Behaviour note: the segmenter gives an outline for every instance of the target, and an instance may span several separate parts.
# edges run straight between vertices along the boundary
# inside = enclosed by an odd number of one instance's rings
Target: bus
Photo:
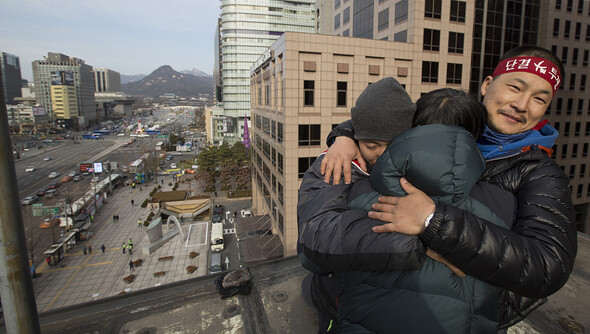
[[[93,134],[102,135],[110,135],[111,131],[110,130],[102,129],[101,130],[97,130],[93,131]]]
[[[93,133],[82,134],[82,139],[101,139],[102,137],[102,135]]]
[[[224,248],[223,226],[223,223],[219,222],[221,223],[212,223],[211,236],[211,251],[216,252],[222,251]]]
[[[164,146],[164,142],[161,141],[157,143],[155,149],[157,151],[161,151],[163,146]]]

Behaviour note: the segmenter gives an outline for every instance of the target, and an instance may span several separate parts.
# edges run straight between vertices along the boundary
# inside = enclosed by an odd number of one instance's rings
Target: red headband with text
[[[523,56],[521,57],[515,57],[506,59],[500,62],[492,75],[492,78],[505,73],[516,72],[526,72],[534,74],[549,82],[553,90],[553,95],[557,90],[561,82],[561,75],[557,67],[553,63],[546,59],[538,57]]]

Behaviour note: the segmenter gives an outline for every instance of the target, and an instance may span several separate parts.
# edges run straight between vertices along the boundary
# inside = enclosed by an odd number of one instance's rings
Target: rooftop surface
[[[214,287],[214,279],[219,275],[208,275],[115,296],[41,313],[40,318],[42,333],[314,333],[317,325],[317,318],[314,311],[301,297],[301,284],[307,273],[300,265],[296,258],[292,257],[250,266],[252,277],[252,289],[250,295],[239,295],[222,300]],[[509,333],[583,333],[590,325],[590,237],[579,233],[579,250],[574,270],[567,284],[557,293],[522,322],[510,328]]]

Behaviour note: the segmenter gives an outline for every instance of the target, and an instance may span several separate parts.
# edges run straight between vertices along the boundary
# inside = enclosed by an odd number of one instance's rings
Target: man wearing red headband
[[[564,70],[560,60],[551,51],[533,46],[522,46],[506,52],[493,74],[486,78],[480,88],[488,115],[487,127],[478,143],[489,168],[480,179],[512,192],[517,201],[517,213],[510,231],[449,205],[436,206],[428,196],[402,178],[402,186],[408,195],[404,197],[392,197],[382,196],[368,216],[387,223],[373,228],[374,233],[395,232],[418,235],[425,245],[470,276],[506,289],[501,297],[500,310],[501,329],[519,322],[565,284],[573,268],[577,247],[577,237],[574,219],[575,215],[569,192],[569,179],[550,157],[551,149],[558,134],[546,121],[541,121],[564,75]],[[337,139],[322,161],[326,182],[330,182],[332,174],[334,184],[340,183],[341,171],[346,168],[350,174],[350,160],[359,158],[358,149],[351,138],[352,129],[347,121],[332,131],[328,140]],[[350,175],[344,175],[345,183],[350,182]],[[305,236],[300,236],[300,244],[305,242]]]

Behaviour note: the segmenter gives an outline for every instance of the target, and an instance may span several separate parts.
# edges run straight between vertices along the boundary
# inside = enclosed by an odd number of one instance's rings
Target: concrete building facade
[[[254,2],[246,0],[221,0],[221,21],[215,36],[215,44],[220,56],[216,56],[216,66],[219,62],[218,67],[214,69],[214,73],[219,73],[220,91],[216,96],[215,106],[213,110],[213,118],[222,128],[221,135],[213,139],[213,144],[224,142],[231,144],[242,140],[244,117],[250,117],[250,103],[249,70],[252,63],[258,59],[284,31],[315,32],[315,26],[314,0],[294,0],[290,1],[276,0],[263,0]]]
[[[106,68],[93,68],[94,80],[94,91],[99,93],[104,92],[121,92],[121,82],[120,73]]]
[[[51,72],[64,71],[71,72],[73,75],[74,86],[76,93],[79,126],[88,126],[97,123],[97,110],[94,97],[94,79],[92,67],[86,64],[83,60],[58,53],[52,53],[50,51],[44,60],[37,60],[32,62],[36,101],[38,105],[44,107],[50,119],[54,121],[57,119],[54,113],[51,98]]]
[[[576,221],[579,232],[590,233],[590,161],[589,157],[590,145],[590,100],[586,92],[590,89],[588,79],[590,75],[590,1],[552,1],[541,1],[537,44],[551,50],[561,58],[565,68],[565,73],[562,77],[561,86],[553,98],[551,105],[546,115],[550,122],[560,133],[559,137],[554,148],[553,157],[560,165],[564,171],[570,178],[570,184],[572,199],[576,209]]]
[[[431,81],[431,76],[424,73],[424,62],[459,63],[469,68],[470,58],[468,49],[461,55],[444,55],[422,52],[422,44],[393,42],[369,39],[287,32],[277,40],[265,54],[251,68],[251,93],[252,119],[250,130],[253,149],[253,209],[256,214],[270,214],[273,231],[283,242],[285,256],[296,254],[297,226],[297,194],[302,176],[318,155],[326,149],[325,139],[334,126],[350,118],[350,109],[367,85],[389,76],[395,77],[405,86],[414,101],[422,94],[437,88],[450,87],[467,90],[469,84],[467,72],[463,72],[460,83],[451,84],[444,80]],[[472,27],[472,18],[468,18],[459,28],[467,30]]]
[[[17,103],[15,100],[16,97],[21,97],[21,91],[22,83],[20,61],[19,57],[4,52],[0,52],[0,63],[1,69],[4,94],[6,99],[6,105],[12,105]]]

